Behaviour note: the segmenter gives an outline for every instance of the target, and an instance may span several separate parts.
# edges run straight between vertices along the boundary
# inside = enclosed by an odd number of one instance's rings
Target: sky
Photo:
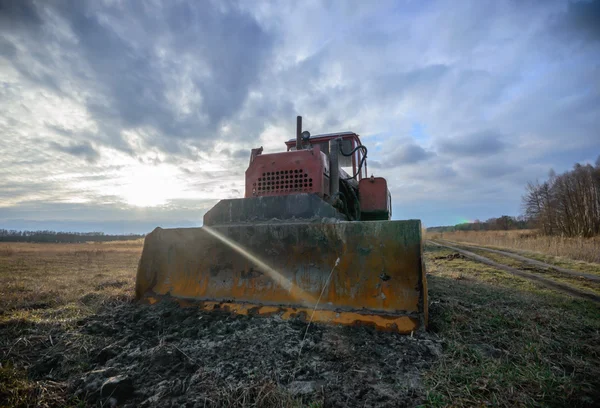
[[[314,134],[354,130],[368,148],[369,173],[386,178],[392,195],[394,219],[421,219],[426,226],[449,225],[470,220],[521,214],[521,199],[527,182],[546,178],[550,169],[561,173],[577,163],[594,163],[600,155],[600,1],[517,0],[429,1],[238,1],[0,0],[0,228],[145,233],[156,227],[200,226],[203,214],[220,199],[243,197],[244,177],[251,148],[263,146],[265,154],[285,150],[284,141],[295,136],[295,115],[303,115],[304,127]]]

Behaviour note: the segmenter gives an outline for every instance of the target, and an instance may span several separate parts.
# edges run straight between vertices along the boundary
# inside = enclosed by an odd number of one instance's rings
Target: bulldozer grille
[[[291,169],[269,172],[265,172],[252,185],[256,187],[257,195],[275,195],[296,192],[313,192],[313,180],[306,171],[301,168],[296,169]]]

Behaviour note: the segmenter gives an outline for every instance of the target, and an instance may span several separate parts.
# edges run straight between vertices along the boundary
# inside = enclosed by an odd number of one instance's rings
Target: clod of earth
[[[133,383],[132,379],[125,375],[121,375],[117,376],[111,377],[104,381],[101,387],[100,391],[100,395],[105,398],[114,398],[118,401],[122,401],[128,399],[133,395],[134,389]]]
[[[464,255],[461,254],[457,252],[456,252],[446,255],[438,256],[434,256],[433,259],[438,260],[448,260],[461,259],[465,259]]]

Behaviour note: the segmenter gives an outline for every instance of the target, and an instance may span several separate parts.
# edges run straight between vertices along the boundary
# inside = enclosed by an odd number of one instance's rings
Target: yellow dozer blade
[[[422,256],[421,224],[419,220],[351,222],[320,218],[316,220],[239,223],[232,211],[248,210],[248,199],[237,203],[227,200],[220,202],[217,210],[205,217],[205,226],[201,228],[156,229],[146,237],[137,275],[136,297],[152,303],[166,297],[174,298],[184,305],[194,304],[207,310],[220,309],[242,314],[280,314],[283,318],[300,317],[318,322],[373,325],[377,328],[407,333],[425,328],[427,323],[427,292],[425,272]]]

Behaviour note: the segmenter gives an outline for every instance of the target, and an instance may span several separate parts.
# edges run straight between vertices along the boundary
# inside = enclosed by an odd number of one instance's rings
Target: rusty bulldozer
[[[367,176],[367,150],[356,133],[344,132],[312,136],[302,129],[302,118],[298,116],[296,138],[286,142],[287,151],[262,155],[262,148],[252,150],[245,180],[245,198],[222,200],[206,213],[201,228],[156,229],[146,237],[136,279],[136,297],[151,304],[164,298],[173,298],[183,305],[193,305],[209,310],[226,310],[241,314],[280,314],[283,318],[298,317],[320,322],[339,324],[368,324],[380,329],[408,333],[425,328],[427,324],[427,287],[422,252],[421,224],[419,220],[391,221],[391,198],[385,178]]]

